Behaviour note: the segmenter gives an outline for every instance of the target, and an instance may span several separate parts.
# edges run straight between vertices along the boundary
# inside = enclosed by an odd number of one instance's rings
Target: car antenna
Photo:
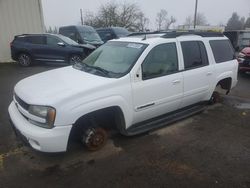
[[[145,35],[143,39],[141,40],[146,40],[147,38],[147,33],[145,33]]]

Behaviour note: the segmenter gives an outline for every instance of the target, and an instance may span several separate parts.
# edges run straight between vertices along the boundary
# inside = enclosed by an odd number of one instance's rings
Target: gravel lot
[[[95,152],[88,152],[79,145],[74,145],[67,153],[51,154],[46,154],[34,151],[17,140],[9,124],[7,109],[12,97],[13,88],[16,82],[23,78],[36,73],[59,67],[50,65],[22,68],[14,64],[0,64],[0,106],[1,110],[0,116],[0,187],[68,187],[181,187],[250,187],[250,82],[250,75],[239,76],[239,83],[229,96],[223,98],[223,102],[207,108],[204,112],[147,134],[131,137],[125,137],[115,133],[102,150]]]

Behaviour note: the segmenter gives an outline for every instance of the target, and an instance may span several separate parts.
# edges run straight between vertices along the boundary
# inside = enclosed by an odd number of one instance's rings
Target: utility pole
[[[195,7],[194,21],[194,30],[196,28],[197,16],[197,12],[198,0],[196,0]]]
[[[81,22],[81,25],[83,25],[83,18],[82,9],[80,9]]]

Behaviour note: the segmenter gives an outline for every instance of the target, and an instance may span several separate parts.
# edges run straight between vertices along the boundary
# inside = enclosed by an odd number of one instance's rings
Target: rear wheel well
[[[230,91],[232,82],[232,78],[230,77],[226,78],[225,78],[219,81],[216,86],[220,86],[222,89],[227,90],[227,95]]]
[[[26,51],[20,51],[17,53],[16,54],[17,61],[18,59],[21,54],[25,54],[29,55],[32,60],[32,57],[30,53]]]
[[[96,127],[101,127],[107,130],[118,130],[118,131],[123,127],[125,127],[125,122],[122,110],[117,106],[111,106],[113,107],[109,107],[94,111],[84,115],[77,119],[77,120],[73,125],[70,135],[70,139],[74,139],[74,140],[80,137],[80,136],[84,130],[85,129],[91,127],[91,126]]]

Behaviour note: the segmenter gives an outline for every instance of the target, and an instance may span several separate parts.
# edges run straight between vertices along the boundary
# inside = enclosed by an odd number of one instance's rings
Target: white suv
[[[172,32],[168,33],[140,35],[110,41],[97,49],[82,62],[74,65],[38,74],[24,79],[15,85],[13,101],[9,107],[10,118],[14,129],[22,135],[34,149],[45,152],[57,152],[66,151],[70,139],[79,139],[91,150],[96,150],[103,146],[107,138],[106,130],[115,129],[125,135],[134,135],[160,127],[169,123],[198,112],[204,108],[204,104],[213,99],[215,88],[219,85],[228,92],[236,85],[237,81],[238,62],[234,59],[234,52],[228,39],[220,33],[191,33]]]

